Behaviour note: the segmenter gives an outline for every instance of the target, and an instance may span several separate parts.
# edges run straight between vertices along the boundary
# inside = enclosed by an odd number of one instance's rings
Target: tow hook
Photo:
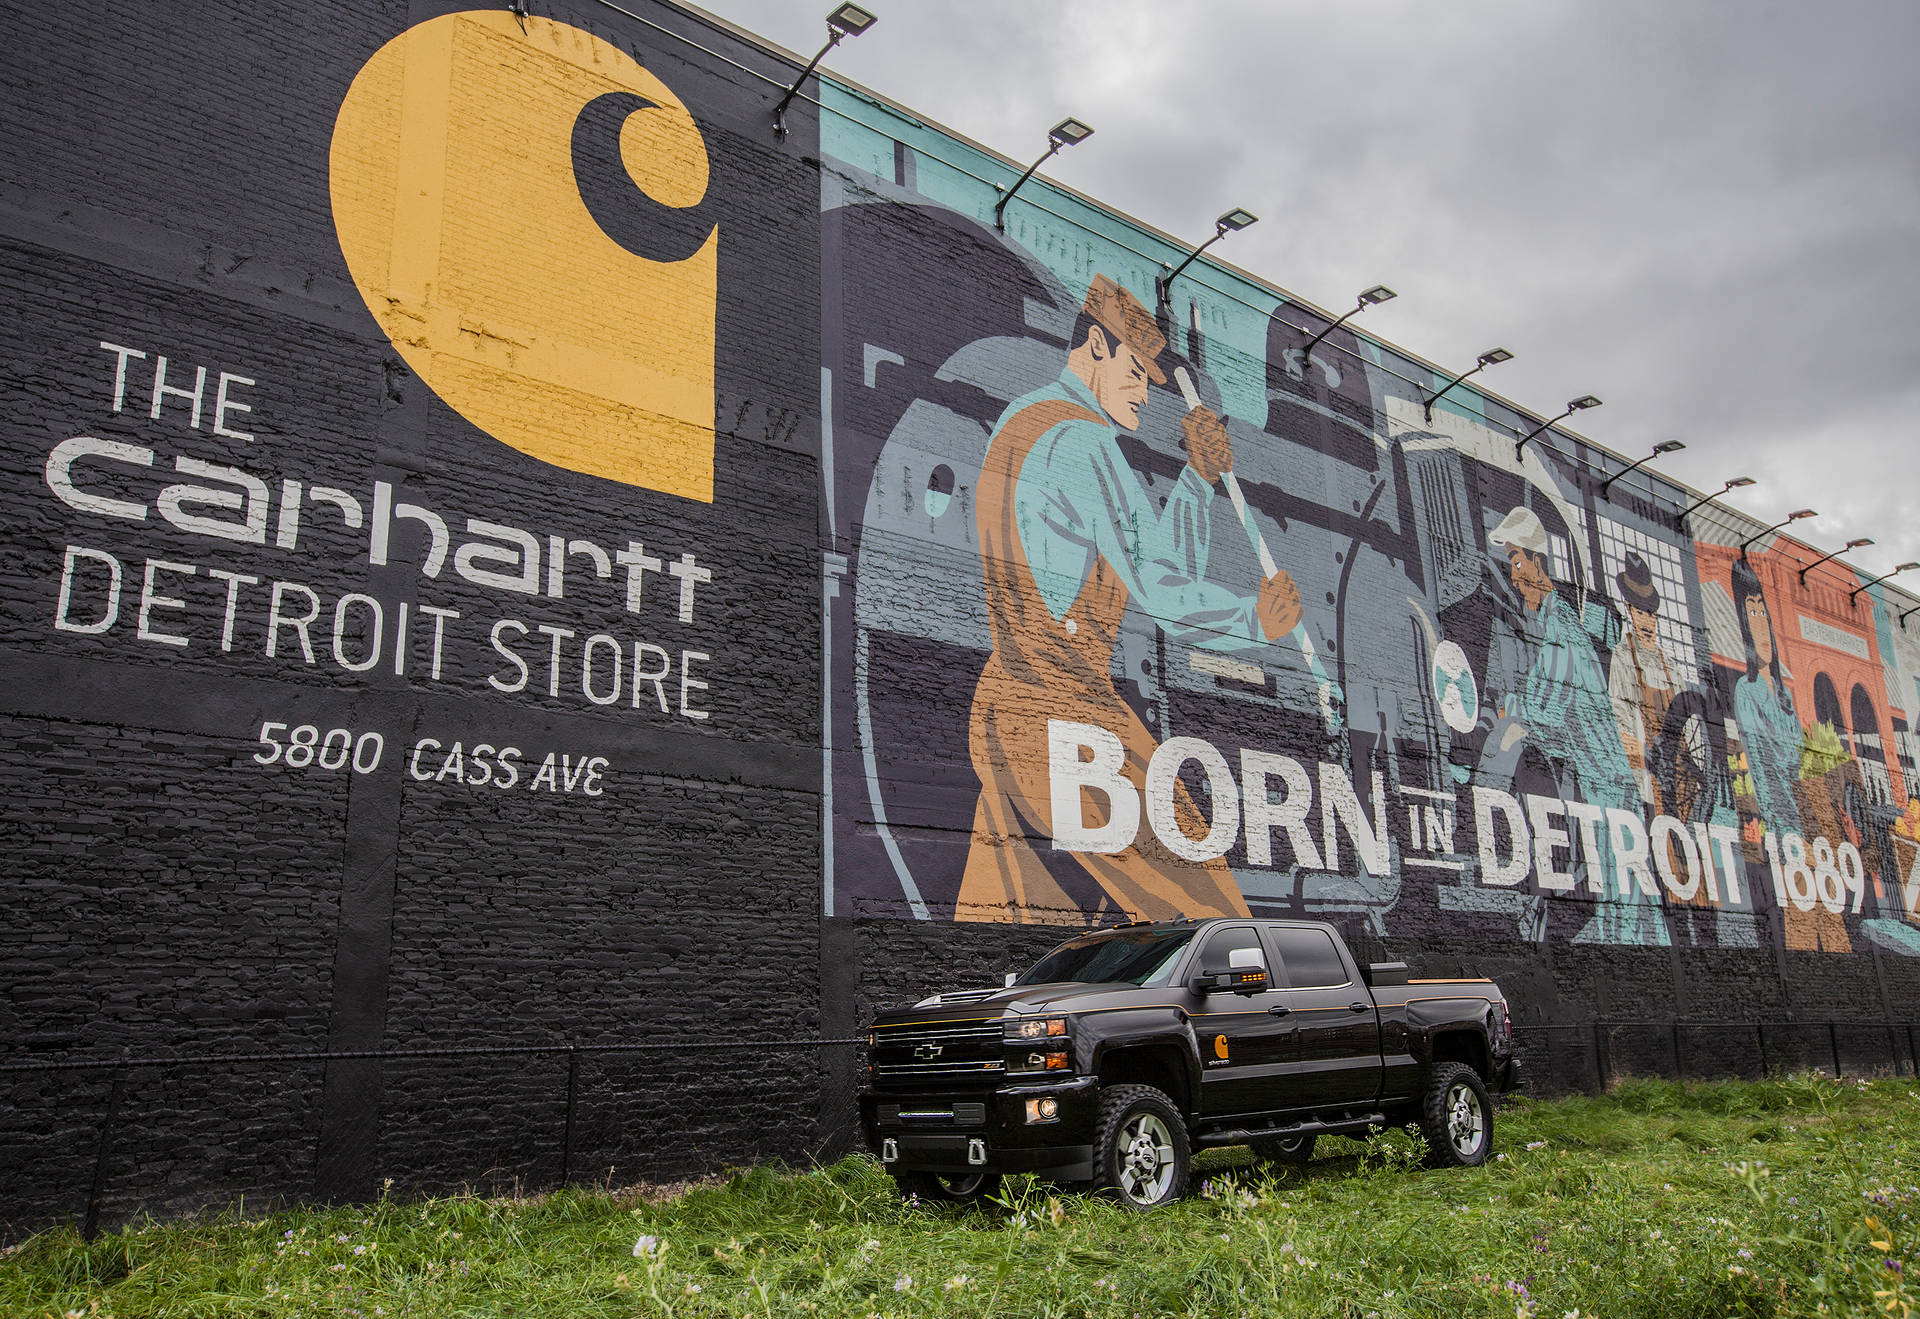
[[[981,1166],[987,1162],[987,1152],[984,1140],[976,1137],[968,1139],[967,1152],[968,1163],[973,1166]]]
[[[897,1142],[894,1138],[884,1138],[881,1143],[881,1162],[886,1163],[896,1162],[899,1158]]]

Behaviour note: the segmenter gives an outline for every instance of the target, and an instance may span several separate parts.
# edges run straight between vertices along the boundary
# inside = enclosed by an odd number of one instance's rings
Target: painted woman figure
[[[1763,823],[1777,835],[1802,828],[1793,786],[1798,782],[1803,734],[1791,694],[1784,681],[1770,615],[1757,575],[1744,557],[1734,562],[1731,577],[1734,606],[1741,628],[1747,668],[1746,675],[1735,683],[1734,709]]]

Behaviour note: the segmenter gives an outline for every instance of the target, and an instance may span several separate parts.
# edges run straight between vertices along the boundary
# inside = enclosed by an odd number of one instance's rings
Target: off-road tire
[[[1311,1161],[1317,1139],[1317,1132],[1289,1137],[1267,1137],[1254,1140],[1247,1143],[1257,1161],[1278,1165],[1304,1166]]]
[[[1493,1106],[1483,1079],[1471,1066],[1456,1061],[1436,1064],[1420,1102],[1419,1126],[1427,1147],[1425,1162],[1430,1167],[1476,1167],[1485,1162],[1491,1150],[1493,1134]]]
[[[986,1200],[997,1192],[1002,1182],[1002,1174],[989,1172],[941,1173],[908,1171],[893,1174],[899,1192],[903,1198],[915,1197],[924,1202],[959,1204],[972,1204]]]
[[[1165,1093],[1149,1085],[1117,1085],[1102,1092],[1093,1147],[1094,1187],[1127,1209],[1144,1210],[1176,1202],[1186,1194],[1190,1168],[1190,1146],[1183,1116]]]

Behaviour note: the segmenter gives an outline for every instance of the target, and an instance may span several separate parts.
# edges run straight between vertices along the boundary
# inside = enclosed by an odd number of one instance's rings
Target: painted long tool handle
[[[1222,478],[1238,518],[1249,537],[1259,559],[1264,579],[1274,577],[1279,569],[1251,513],[1235,473],[1230,469],[1222,473]],[[1329,729],[1338,731],[1338,717],[1334,707],[1332,681],[1323,668],[1311,637],[1303,621],[1292,630],[1292,635],[1316,683],[1323,717]],[[1201,401],[1185,367],[1177,367],[1175,373],[1176,382],[1190,411],[1201,406]]]

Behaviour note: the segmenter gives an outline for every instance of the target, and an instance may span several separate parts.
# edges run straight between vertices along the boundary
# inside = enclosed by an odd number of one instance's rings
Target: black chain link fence
[[[1811,1069],[1838,1075],[1920,1074],[1914,1022],[1605,1019],[1582,1023],[1514,1025],[1514,1042],[1525,1092],[1541,1096],[1579,1091],[1599,1092],[1626,1075],[1680,1079],[1747,1078]],[[465,1078],[486,1089],[509,1076],[529,1081],[522,1068],[509,1073],[497,1062],[510,1059],[563,1062],[544,1083],[560,1091],[546,1107],[556,1120],[542,1131],[519,1117],[518,1145],[539,1144],[543,1161],[550,1161],[557,1145],[558,1187],[570,1184],[580,1170],[576,1139],[584,1108],[603,1111],[621,1095],[583,1095],[583,1062],[620,1057],[757,1051],[761,1063],[806,1051],[815,1054],[815,1082],[829,1050],[864,1046],[864,1039],[686,1041],[613,1044],[494,1045],[341,1052],[317,1051],[144,1056],[0,1063],[0,1076],[93,1073],[108,1080],[87,1189],[81,1234],[90,1241],[98,1235],[103,1204],[116,1172],[115,1137],[156,1073],[255,1067],[310,1070],[316,1094],[327,1065],[368,1061],[386,1072],[389,1064],[496,1060],[485,1076]],[[843,1147],[852,1135],[850,1094],[837,1117],[824,1121],[813,1136],[820,1147]],[[369,1134],[367,1148],[357,1152],[376,1181],[383,1174]],[[695,1112],[677,1105],[670,1092],[657,1098],[669,1114],[693,1121]],[[792,1071],[762,1066],[759,1081],[792,1081]],[[601,1090],[611,1085],[606,1067],[598,1068]]]

